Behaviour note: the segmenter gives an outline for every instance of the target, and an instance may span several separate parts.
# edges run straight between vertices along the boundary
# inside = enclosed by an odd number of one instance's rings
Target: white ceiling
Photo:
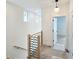
[[[41,8],[54,7],[55,5],[55,0],[7,0],[7,1],[18,5],[22,7],[27,8],[27,7],[30,8]],[[61,6],[68,5],[69,1],[70,0],[59,0],[59,6]]]

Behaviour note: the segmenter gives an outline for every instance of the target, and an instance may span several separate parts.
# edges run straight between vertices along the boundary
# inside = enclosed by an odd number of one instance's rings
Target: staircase
[[[43,42],[42,37],[42,32],[37,32],[39,33],[36,33],[32,35],[29,34],[28,37],[28,57],[26,58],[31,59],[40,59],[40,51],[41,47],[43,44],[42,40]]]

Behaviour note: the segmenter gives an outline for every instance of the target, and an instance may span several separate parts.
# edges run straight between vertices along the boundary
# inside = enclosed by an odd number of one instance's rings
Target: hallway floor
[[[39,59],[66,59],[65,54],[63,51],[59,51],[49,47],[43,47],[41,51],[41,58]]]

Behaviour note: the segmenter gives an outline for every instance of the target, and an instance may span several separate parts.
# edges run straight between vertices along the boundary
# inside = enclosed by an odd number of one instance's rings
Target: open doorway
[[[53,44],[53,48],[55,49],[64,51],[65,50],[66,38],[67,38],[66,35],[67,35],[66,32],[66,17],[64,16],[56,16],[58,17],[53,17],[53,24],[54,26],[53,31],[54,35]]]

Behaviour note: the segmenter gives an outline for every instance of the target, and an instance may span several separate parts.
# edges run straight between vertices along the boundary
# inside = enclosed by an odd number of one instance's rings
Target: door
[[[55,17],[53,18],[53,22],[54,28],[53,26],[54,39],[53,41],[54,45],[53,43],[54,47],[52,48],[60,50],[65,50],[66,37],[66,17],[64,16],[60,16],[59,17]]]
[[[57,41],[57,18],[53,18],[54,26],[54,31],[53,29],[54,35],[54,41],[53,39],[54,45],[55,45]]]

